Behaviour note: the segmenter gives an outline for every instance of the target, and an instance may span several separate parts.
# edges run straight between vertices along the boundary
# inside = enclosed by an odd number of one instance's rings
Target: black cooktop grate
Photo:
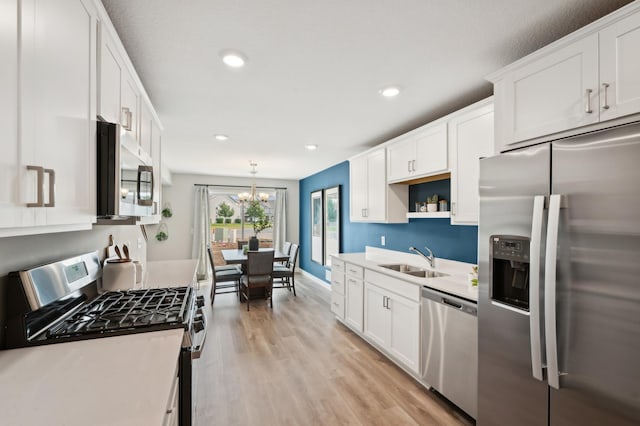
[[[127,330],[134,332],[147,328],[157,329],[183,327],[188,319],[190,295],[191,288],[187,287],[117,291],[112,291],[104,293],[93,300],[52,328],[47,333],[48,338],[58,338],[74,336],[81,336],[106,333],[121,333]]]

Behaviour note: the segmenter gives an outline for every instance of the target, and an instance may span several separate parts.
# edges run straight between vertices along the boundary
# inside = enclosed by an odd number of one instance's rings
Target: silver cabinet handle
[[[591,107],[591,93],[594,91],[591,89],[586,89],[586,98],[585,109],[585,113],[593,113],[593,111]]]
[[[545,263],[545,329],[548,381],[550,386],[556,389],[560,389],[559,378],[556,318],[556,282],[557,248],[560,207],[561,196],[554,193],[550,198],[547,231],[546,256]]]
[[[457,208],[456,210],[457,205],[456,207],[456,202],[451,202],[451,216],[455,216],[456,214],[456,213]]]
[[[602,109],[606,110],[610,108],[610,107],[608,104],[607,94],[607,90],[610,85],[607,83],[602,83],[603,91],[603,102]]]
[[[411,172],[411,160],[408,160],[407,163],[407,171],[410,172]]]
[[[44,203],[44,207],[55,207],[55,170],[53,169],[44,169],[44,173],[47,173],[49,176],[49,202],[45,204]]]
[[[382,306],[385,308],[387,308],[387,297],[385,296],[383,296],[383,301]]]
[[[532,224],[530,247],[530,307],[530,328],[531,358],[532,374],[535,379],[542,381],[543,377],[541,336],[540,307],[540,268],[543,214],[545,197],[543,196],[535,196],[533,205]]]
[[[132,129],[132,115],[131,110],[127,107],[122,107],[122,111],[125,119],[125,124],[123,124],[123,126],[127,131],[131,131]]]
[[[413,160],[411,161],[412,167],[411,165],[412,171],[413,172],[415,172],[415,161],[417,160]]]
[[[27,165],[27,170],[33,171],[37,171],[37,199],[35,203],[27,203],[26,206],[29,207],[40,207],[44,206],[43,198],[44,198],[43,182],[44,178],[44,171],[43,167],[37,166]]]

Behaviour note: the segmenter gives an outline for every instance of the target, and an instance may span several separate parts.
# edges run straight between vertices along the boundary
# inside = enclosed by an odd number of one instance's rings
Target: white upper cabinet
[[[640,13],[636,13],[611,25],[600,32],[600,120],[607,120],[640,112]]]
[[[505,125],[504,134],[506,140],[517,142],[560,131],[593,123],[598,120],[597,101],[598,72],[597,35],[594,35],[568,46],[517,70],[510,74],[500,83],[507,101],[500,122]]]
[[[389,142],[387,147],[388,155],[388,162],[387,166],[389,183],[406,181],[441,173],[446,172],[448,168],[447,137],[447,123],[443,122],[438,124],[424,126]]]
[[[134,141],[139,143],[139,123],[140,101],[140,92],[133,78],[128,72],[124,71],[122,76],[121,95],[121,141]]]
[[[462,113],[449,121],[449,141],[451,156],[451,224],[460,225],[477,225],[478,221],[479,201],[478,189],[479,181],[479,158],[493,155],[494,145],[494,118],[492,97],[471,106]]]
[[[603,127],[602,122],[640,113],[640,48],[640,3],[635,2],[576,32],[489,76],[494,85],[496,124],[496,150],[503,151],[510,148],[512,144],[526,145],[525,141],[532,143]]]
[[[97,113],[100,118],[107,122],[120,124],[121,110],[122,62],[118,54],[116,45],[109,33],[105,29],[103,25],[100,25],[98,31],[99,44],[98,61],[98,109]]]
[[[10,227],[33,224],[35,220],[33,210],[28,210],[20,192],[21,184],[27,177],[28,172],[25,165],[20,162],[20,142],[18,138],[18,6],[17,0],[4,1],[0,2],[0,58],[0,94],[0,127],[4,135],[0,140],[0,148],[2,152],[0,159],[0,229]]]
[[[7,120],[10,133],[15,129],[16,111],[20,110],[19,133],[10,137],[8,145],[7,169],[10,175],[3,185],[8,185],[8,199],[3,191],[0,235],[5,236],[87,229],[95,222],[96,182],[95,176],[96,56],[96,13],[92,2],[79,0],[63,0],[54,2],[43,0],[22,0],[17,29],[13,26],[14,19],[2,15],[16,32],[9,34],[3,24],[2,49],[7,51],[6,61],[15,65],[15,52],[9,47],[14,33],[19,40],[20,76],[17,96],[14,88],[3,93],[2,107],[15,110],[3,115],[2,120]],[[1,72],[9,78],[15,78],[15,71],[5,69]],[[2,7],[14,8],[12,2],[3,2]],[[24,214],[24,219],[16,220],[16,213]]]
[[[140,131],[140,135],[139,139],[141,151],[151,156],[152,148],[152,130],[153,120],[151,115],[150,108],[146,102],[142,102],[140,110],[140,125],[139,127]]]
[[[407,185],[388,185],[386,177],[386,152],[383,147],[354,158],[350,159],[350,221],[389,223],[407,223],[406,212],[408,201]]]

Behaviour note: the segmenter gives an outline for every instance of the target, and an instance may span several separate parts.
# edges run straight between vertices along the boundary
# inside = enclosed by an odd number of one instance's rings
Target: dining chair
[[[210,296],[211,304],[213,304],[216,294],[235,293],[239,293],[239,283],[242,276],[242,271],[239,265],[229,265],[215,266],[211,247],[208,247],[207,249],[212,270],[212,284]],[[218,284],[220,283],[227,283],[225,284]],[[230,285],[229,282],[233,282]]]
[[[291,244],[291,248],[289,254],[289,258],[286,265],[279,265],[277,264],[273,266],[273,278],[279,280],[283,284],[279,288],[286,288],[293,291],[294,296],[296,296],[295,287],[295,271],[299,248],[299,244]]]
[[[246,245],[248,245],[248,241],[245,241],[237,240],[237,249],[244,249],[242,248]]]
[[[269,299],[271,308],[273,308],[272,290],[273,284],[273,270],[274,250],[267,251],[249,251],[247,254],[246,274],[241,276],[240,285],[240,295],[245,297],[247,305],[247,311],[250,311],[250,301],[251,289],[258,288],[263,288],[265,292],[265,297]]]
[[[288,255],[290,254],[291,246],[292,243],[288,241],[284,243],[284,244],[282,252],[283,254]],[[288,260],[283,261],[279,262],[280,264],[285,265],[288,263]]]

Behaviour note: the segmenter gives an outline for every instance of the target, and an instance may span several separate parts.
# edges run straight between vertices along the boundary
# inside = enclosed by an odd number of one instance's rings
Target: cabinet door
[[[351,221],[362,221],[365,217],[367,205],[368,186],[367,167],[367,157],[358,157],[350,161],[350,215]]]
[[[143,153],[150,156],[152,149],[152,122],[151,113],[149,107],[146,102],[141,102],[140,117],[140,134],[139,139],[140,143],[140,147]]]
[[[151,153],[154,178],[154,199],[156,202],[156,214],[158,217],[158,222],[160,219],[160,213],[162,209],[162,169],[161,142],[161,132],[160,128],[156,122],[152,120],[151,132],[152,138]]]
[[[96,65],[96,13],[90,0],[64,0],[53,2],[45,0],[26,0],[22,3],[23,41],[21,47],[23,78],[22,117],[21,122],[23,138],[21,144],[35,147],[35,163],[45,169],[43,182],[45,207],[39,209],[41,215],[36,219],[37,225],[80,225],[88,229],[95,220],[96,184],[95,172],[96,132],[95,120],[96,112],[96,91],[95,87]]]
[[[357,279],[347,276],[346,279],[346,322],[353,328],[359,332],[363,332],[363,315],[364,305],[363,280]]]
[[[640,53],[640,14],[634,14],[606,28],[600,32],[600,117],[601,121],[639,112],[640,108]]]
[[[332,290],[331,295],[331,310],[335,316],[342,320],[346,319],[345,318],[345,312],[344,299],[345,299],[344,295],[338,293]]]
[[[415,177],[420,176],[431,175],[445,172],[448,168],[447,131],[447,124],[443,123],[438,125],[429,126],[422,131],[415,137],[416,151],[416,157],[413,174]]]
[[[371,221],[385,221],[387,209],[387,196],[386,162],[385,149],[380,149],[367,156],[367,199],[366,220]]]
[[[139,132],[139,100],[140,96],[136,85],[133,79],[124,69],[122,81],[121,94],[121,139],[128,140],[132,140],[138,143]]]
[[[452,157],[451,178],[451,224],[477,225],[478,221],[479,203],[478,189],[479,181],[479,158],[493,155],[494,143],[494,122],[493,105],[492,103],[454,118],[449,122],[450,130],[450,140]]]
[[[365,317],[364,326],[364,334],[379,345],[386,349],[390,340],[390,310],[386,308],[387,298],[387,292],[375,286],[365,283],[365,306],[364,313]]]
[[[506,139],[502,144],[509,144],[597,122],[598,118],[598,35],[594,34],[577,42],[550,54],[517,70],[505,77],[505,103],[501,117],[505,122],[504,135]]]
[[[392,295],[388,303],[390,314],[390,323],[389,350],[395,357],[413,371],[419,374],[419,367],[420,317],[420,304],[398,296]]]
[[[415,140],[412,138],[408,138],[398,140],[387,147],[388,162],[387,165],[388,181],[392,182],[405,180],[411,177],[414,168],[416,156]]]
[[[98,74],[98,108],[97,115],[105,121],[113,123],[120,123],[121,111],[121,81],[122,75],[121,62],[116,50],[114,43],[104,27],[100,25],[99,30]]]
[[[0,232],[7,228],[32,225],[35,217],[32,210],[26,209],[26,203],[35,201],[34,197],[30,199],[26,196],[35,194],[26,194],[23,189],[26,188],[26,180],[34,178],[36,172],[31,172],[26,169],[29,159],[25,157],[25,152],[21,152],[18,136],[18,6],[17,0],[1,0],[0,5],[0,58],[0,103],[0,127],[4,136],[0,139],[0,148],[2,152],[0,159]]]

